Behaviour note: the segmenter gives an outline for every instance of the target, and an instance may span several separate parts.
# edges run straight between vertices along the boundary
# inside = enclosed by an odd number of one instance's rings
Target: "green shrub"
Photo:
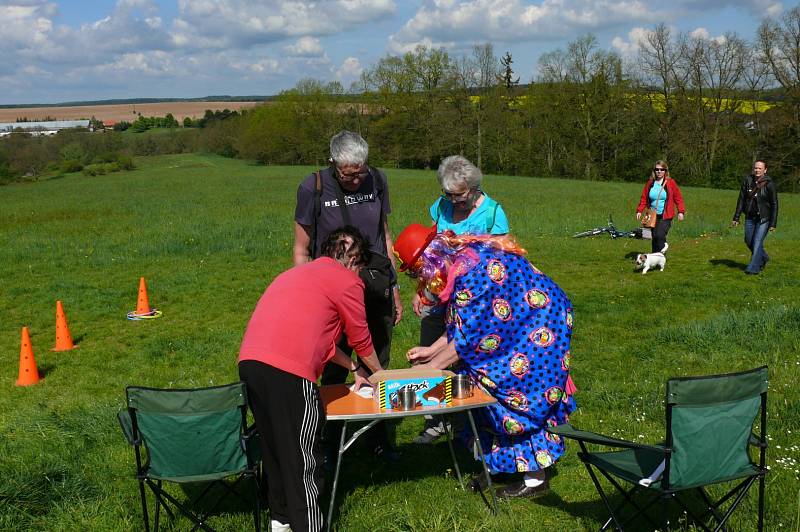
[[[118,153],[116,160],[116,164],[119,170],[133,170],[135,167],[133,160],[131,156],[125,153]]]
[[[75,159],[63,160],[59,166],[59,171],[62,173],[72,173],[81,171],[84,167],[81,161]]]

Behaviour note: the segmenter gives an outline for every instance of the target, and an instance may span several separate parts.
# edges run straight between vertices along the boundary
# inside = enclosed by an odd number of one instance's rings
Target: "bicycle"
[[[621,231],[617,229],[610,214],[609,214],[607,226],[602,227],[598,227],[574,234],[572,238],[580,238],[599,235],[605,233],[609,234],[612,239],[621,238],[643,238],[642,229],[636,229],[628,231]]]

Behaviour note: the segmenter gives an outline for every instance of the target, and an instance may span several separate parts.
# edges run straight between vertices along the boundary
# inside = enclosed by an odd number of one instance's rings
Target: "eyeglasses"
[[[363,180],[369,175],[369,171],[366,169],[362,169],[355,172],[350,173],[346,173],[342,172],[339,168],[336,168],[336,173],[340,181],[345,182],[352,182],[356,180]]]
[[[461,201],[467,200],[472,193],[477,189],[475,188],[471,188],[460,193],[456,193],[448,192],[442,189],[442,196],[447,199],[451,201],[456,200],[463,200]]]
[[[656,172],[665,172],[668,170],[665,168],[659,168],[657,167],[653,169],[655,173]]]

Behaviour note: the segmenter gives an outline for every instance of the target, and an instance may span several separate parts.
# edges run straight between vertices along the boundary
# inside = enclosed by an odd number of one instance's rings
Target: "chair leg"
[[[731,505],[728,510],[723,517],[722,522],[713,530],[716,532],[722,529],[727,521],[730,517],[741,501],[747,493],[752,484],[756,478],[752,477],[739,485],[739,492]]]
[[[717,523],[722,523],[722,516],[719,512],[717,508],[708,496],[704,489],[702,487],[698,487],[697,490],[707,507],[707,512],[703,515],[710,514],[716,519]],[[727,530],[723,527],[723,531]]]
[[[144,525],[145,532],[149,532],[150,529],[149,524],[149,520],[147,506],[145,489],[144,484],[144,480],[140,478],[139,481],[138,479],[142,506]]]
[[[667,532],[669,529],[669,503],[670,495],[662,495],[661,498],[661,520],[662,528],[663,532]]]
[[[588,462],[584,460],[585,454],[582,458],[582,460],[595,486],[610,514],[610,518],[606,522],[600,530],[605,530],[612,520],[617,530],[622,531],[623,529],[620,523],[617,519],[614,513],[614,510],[611,505],[600,484],[598,479]]]
[[[162,507],[161,501],[157,493],[154,499],[155,510],[154,515],[154,531],[158,532],[159,528],[160,512],[161,505]],[[160,493],[162,489],[162,482],[160,479],[156,484]]]
[[[196,525],[193,529],[201,528],[209,532],[213,532],[213,529],[204,522],[206,518],[200,519],[185,506],[167,492],[163,490],[162,495],[166,499],[185,515],[189,519]],[[165,504],[165,510],[167,507]]]
[[[765,497],[765,473],[763,470],[759,480],[759,504],[758,523],[757,528],[758,532],[763,532],[764,513]]]
[[[610,512],[615,515],[624,507],[626,502],[636,509],[637,513],[621,522],[617,520],[620,531],[624,525],[639,515],[645,518],[654,528],[658,528],[658,523],[653,520],[647,513],[647,509],[658,501],[658,498],[653,499],[653,501],[642,507],[633,499],[631,495],[638,490],[638,486],[634,486],[630,491],[626,491],[610,474],[603,470],[598,468],[601,473],[623,497],[626,500],[614,511],[609,507]],[[608,522],[603,526],[608,527]]]

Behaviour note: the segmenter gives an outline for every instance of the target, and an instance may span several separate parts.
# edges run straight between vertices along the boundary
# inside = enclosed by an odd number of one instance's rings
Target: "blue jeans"
[[[770,259],[763,247],[764,241],[768,232],[768,222],[762,222],[749,218],[745,220],[745,226],[744,241],[752,253],[750,262],[745,271],[753,273],[759,273]]]

